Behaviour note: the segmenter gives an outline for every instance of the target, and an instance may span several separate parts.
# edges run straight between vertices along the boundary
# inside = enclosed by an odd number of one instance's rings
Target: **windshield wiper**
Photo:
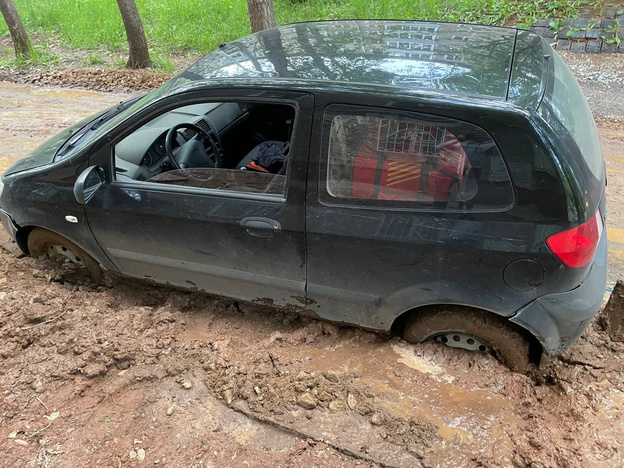
[[[109,116],[111,114],[119,108],[115,108],[107,112],[101,116],[97,119],[96,120],[90,128],[90,130],[94,130],[98,128]]]
[[[118,106],[112,109],[105,113],[96,120],[90,128],[91,130],[95,130],[104,122],[124,110],[136,101],[135,99],[124,102],[121,102]]]
[[[104,123],[128,108],[144,96],[145,95],[141,95],[124,102],[120,102],[120,104],[114,108],[106,112],[102,115],[75,132],[74,132],[66,142],[57,152],[55,156],[55,160],[57,158],[62,159],[78,142],[82,138],[90,131],[94,131]]]

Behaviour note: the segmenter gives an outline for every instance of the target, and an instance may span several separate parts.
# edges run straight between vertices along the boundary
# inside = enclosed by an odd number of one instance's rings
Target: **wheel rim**
[[[57,260],[62,263],[69,262],[77,265],[78,266],[84,267],[85,265],[82,258],[72,250],[67,247],[60,244],[52,244],[48,246],[47,253],[49,257],[53,260]]]
[[[492,348],[487,343],[471,335],[465,333],[449,331],[450,332],[439,333],[430,338],[439,343],[449,347],[462,349],[475,352],[479,352],[492,353]]]

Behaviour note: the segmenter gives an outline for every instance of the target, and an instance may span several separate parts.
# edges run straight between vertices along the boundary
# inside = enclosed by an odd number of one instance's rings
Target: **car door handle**
[[[258,237],[272,237],[274,231],[278,231],[281,230],[281,224],[277,221],[272,219],[261,217],[246,217],[240,220],[240,225],[246,229],[248,234]]]

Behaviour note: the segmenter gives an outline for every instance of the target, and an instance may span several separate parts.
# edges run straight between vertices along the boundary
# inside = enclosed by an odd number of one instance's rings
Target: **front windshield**
[[[122,119],[131,114],[132,109],[137,109],[137,105],[146,104],[146,99],[149,95],[141,97],[135,97],[127,100],[114,107],[102,112],[96,114],[75,125],[70,131],[70,136],[58,150],[53,159],[57,161],[65,159],[70,156],[79,152],[91,143],[99,136],[105,134],[108,129],[112,128],[109,124],[114,121],[119,122],[120,116]]]
[[[94,137],[104,134],[111,130],[131,115],[132,115],[141,109],[146,107],[153,102],[168,94],[172,90],[179,87],[185,83],[191,81],[182,73],[163,84],[162,86],[144,96],[132,105],[99,126],[95,132]]]
[[[158,88],[144,96],[132,105],[119,113],[100,125],[97,129],[94,135],[96,137],[105,133],[106,133],[128,117],[147,105],[157,98],[157,94],[161,88]]]
[[[144,108],[168,94],[173,90],[191,81],[197,80],[199,78],[193,75],[189,76],[187,72],[183,72],[162,85],[162,86],[138,99],[133,104],[107,119],[106,118],[100,123],[93,125],[93,123],[97,118],[106,117],[106,113],[100,114],[79,130],[74,133],[73,139],[68,140],[62,148],[60,149],[55,158],[57,160],[63,159],[84,149],[99,137],[106,134],[136,112]],[[131,102],[131,99],[125,102]],[[89,134],[88,138],[84,137]]]

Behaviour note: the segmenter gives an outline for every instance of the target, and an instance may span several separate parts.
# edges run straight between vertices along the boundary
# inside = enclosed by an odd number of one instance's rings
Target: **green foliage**
[[[105,59],[103,57],[96,53],[92,53],[88,55],[88,57],[84,60],[85,66],[103,65],[107,63]]]
[[[616,18],[611,26],[605,30],[605,35],[601,36],[604,42],[608,44],[615,44],[616,46],[620,46],[621,40],[618,34],[620,30],[621,26],[618,20]]]
[[[154,67],[156,71],[168,74],[173,74],[176,70],[176,64],[169,56],[152,53],[151,57]]]
[[[2,59],[0,59],[0,69],[9,68],[29,66],[38,65],[36,66],[52,67],[56,65],[60,62],[60,57],[52,51],[49,42],[49,38],[47,34],[41,32],[35,46],[31,41],[29,44],[30,56],[21,56],[17,58],[14,57],[14,53],[12,47],[6,54],[2,50]]]
[[[278,24],[309,20],[369,18],[421,19],[502,24],[514,23],[526,27],[538,19],[572,17],[578,15],[581,10],[597,7],[597,0],[539,0],[533,1],[471,0],[274,0]],[[204,52],[212,51],[220,42],[227,42],[250,33],[250,29],[245,0],[136,0],[152,52],[159,68],[164,70],[173,69],[173,64],[165,58],[171,52],[199,51]],[[14,0],[28,30],[52,33],[70,47],[97,50],[123,51],[127,47],[123,25],[116,2],[111,0]],[[0,35],[6,34],[6,25],[0,22]],[[89,61],[100,62],[95,54]]]

